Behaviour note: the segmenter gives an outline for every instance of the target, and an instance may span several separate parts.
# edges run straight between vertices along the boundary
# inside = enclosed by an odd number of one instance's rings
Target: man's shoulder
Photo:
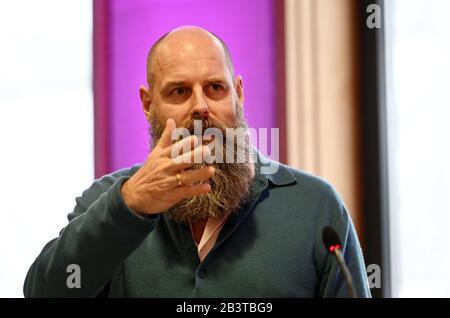
[[[321,228],[326,225],[332,225],[336,227],[341,227],[349,222],[349,216],[344,201],[331,182],[321,177],[297,168],[284,164],[278,163],[278,170],[272,175],[266,175],[272,185],[272,195],[268,196],[269,200],[273,203],[269,207],[278,206],[278,215],[284,211],[284,215],[290,218],[292,224],[304,224],[305,220],[313,220]],[[283,207],[286,209],[279,209]]]
[[[83,191],[82,195],[76,198],[76,204],[75,211],[84,210],[86,209],[94,202],[104,193],[108,191],[117,181],[121,179],[125,179],[133,175],[142,165],[142,163],[139,163],[132,166],[114,171],[99,178],[93,181],[90,187]]]
[[[90,188],[91,189],[99,189],[97,190],[107,189],[111,186],[119,179],[123,177],[129,177],[133,175],[142,165],[142,163],[139,163],[132,166],[120,169],[104,175],[101,177],[95,180]]]
[[[304,193],[324,195],[340,198],[334,186],[328,180],[301,169],[275,161],[271,160],[271,164],[276,166],[275,172],[266,174],[266,176],[273,185],[278,186],[284,186],[293,187],[296,191],[300,191]]]
[[[138,169],[142,167],[143,163],[137,163],[133,165],[132,166],[120,169],[112,172],[103,176],[100,180],[104,179],[113,181],[116,180],[121,177],[129,177],[133,175]]]

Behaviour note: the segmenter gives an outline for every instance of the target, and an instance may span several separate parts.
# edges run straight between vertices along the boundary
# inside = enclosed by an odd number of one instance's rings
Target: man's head
[[[177,127],[186,127],[192,132],[194,120],[202,120],[204,124],[202,128],[218,128],[223,131],[223,136],[226,136],[225,128],[247,128],[243,115],[244,95],[241,76],[235,77],[231,57],[225,43],[216,36],[202,28],[191,26],[184,26],[167,33],[154,44],[149,53],[147,63],[147,72],[148,88],[141,86],[139,90],[145,114],[150,124],[153,146],[157,143],[164,129],[164,123],[170,118],[174,119]],[[219,217],[236,212],[248,198],[253,180],[253,169],[248,164],[236,163],[214,163],[216,174],[211,181],[212,192],[181,201],[171,209],[171,215],[178,221],[188,221],[210,217]],[[196,164],[193,169],[198,169],[201,165]]]
[[[222,49],[225,55],[226,63],[229,69],[230,73],[234,76],[234,68],[230,52],[225,42],[219,37],[213,33],[197,27],[191,26],[193,27],[184,26],[172,31],[168,32],[162,36],[154,43],[149,51],[147,59],[147,82],[150,88],[153,86],[153,82],[154,76],[153,77],[154,69],[154,64],[155,56],[157,49],[161,43],[167,36],[171,34],[177,30],[190,30],[192,31],[196,29],[201,32],[205,32],[209,35],[214,37],[218,41],[219,41]]]
[[[149,88],[140,86],[140,95],[146,116],[149,120],[152,108],[164,124],[168,118],[173,118],[178,126],[192,118],[201,119],[210,117],[224,123],[228,127],[232,127],[236,119],[236,104],[242,107],[244,99],[242,80],[240,76],[234,77],[234,73],[230,54],[223,41],[209,32],[201,28],[192,26],[183,26],[166,34],[159,40],[155,44],[150,51],[147,63],[147,76]]]

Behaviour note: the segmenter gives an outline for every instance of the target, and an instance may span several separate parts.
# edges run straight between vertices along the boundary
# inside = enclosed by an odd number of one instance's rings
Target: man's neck
[[[195,221],[194,221],[191,223],[192,233],[194,239],[197,244],[201,243],[200,242],[206,226],[208,219],[203,219]]]
[[[199,244],[201,240],[203,234],[207,223],[208,222],[208,218],[198,220],[194,221],[191,222],[191,227],[192,235],[196,243]],[[254,178],[256,172],[255,169],[255,165],[251,163],[247,163],[250,167],[251,171],[251,177]]]

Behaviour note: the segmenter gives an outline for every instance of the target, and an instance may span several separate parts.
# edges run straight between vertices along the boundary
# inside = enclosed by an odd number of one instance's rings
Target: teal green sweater
[[[32,265],[25,280],[24,291],[25,297],[282,297],[348,297],[347,288],[336,262],[323,246],[321,232],[324,226],[330,225],[336,229],[343,244],[344,255],[354,280],[358,297],[370,297],[367,275],[357,235],[345,207],[336,191],[326,182],[309,174],[275,162],[270,163],[279,165],[277,173],[266,175],[257,170],[252,199],[225,224],[214,247],[201,263],[188,226],[169,220],[164,212],[153,218],[143,218],[134,213],[124,203],[120,190],[123,183],[139,169],[140,165],[118,171],[95,181],[76,201],[74,211],[68,215],[69,222],[58,237],[48,243]],[[79,266],[80,288],[68,288],[67,279],[73,272],[67,268],[71,263]]]

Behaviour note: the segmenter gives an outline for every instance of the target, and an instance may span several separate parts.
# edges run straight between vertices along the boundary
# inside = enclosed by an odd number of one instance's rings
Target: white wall
[[[450,24],[447,16],[450,11],[450,0],[390,0],[385,2],[387,6],[386,32],[387,36],[388,106],[391,219],[391,230],[393,295],[397,297],[450,297],[450,280],[448,273],[450,266],[450,140]]]
[[[93,120],[92,75],[92,6],[91,0],[61,1],[54,0],[24,1],[0,0],[0,167],[1,171],[0,192],[0,297],[22,297],[22,287],[26,272],[47,241],[57,236],[60,230],[67,222],[66,216],[75,206],[74,198],[92,183],[94,171],[93,159]]]

